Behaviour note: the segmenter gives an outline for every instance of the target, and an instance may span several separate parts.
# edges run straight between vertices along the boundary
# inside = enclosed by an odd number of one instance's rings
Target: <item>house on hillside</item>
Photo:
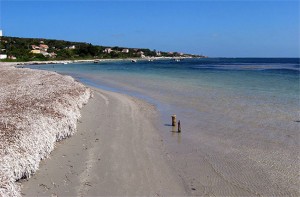
[[[0,59],[7,59],[7,55],[5,54],[0,54]]]
[[[51,57],[50,53],[49,53],[45,51],[41,51],[41,54],[46,57]]]
[[[110,48],[105,48],[103,52],[107,53],[111,53],[113,50]]]
[[[140,58],[144,58],[145,56],[143,51],[139,51],[136,53],[142,57]]]
[[[122,53],[129,53],[129,49],[124,49],[123,48]]]
[[[12,56],[8,56],[7,59],[12,59],[13,60],[17,59],[15,56],[11,55]]]
[[[51,54],[50,52],[50,57],[53,58],[54,58],[58,55],[56,53],[52,52]]]
[[[36,54],[40,54],[41,52],[41,50],[31,50],[30,53]]]
[[[76,49],[75,45],[71,45],[73,46],[69,46],[68,49]]]
[[[40,49],[40,50],[45,51],[47,51],[49,47],[47,46],[49,45],[41,44],[39,45]]]
[[[40,48],[40,47],[35,45],[31,45],[32,49],[35,50],[39,50]]]

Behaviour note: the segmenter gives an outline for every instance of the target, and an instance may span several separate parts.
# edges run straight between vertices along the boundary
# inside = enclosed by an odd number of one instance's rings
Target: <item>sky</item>
[[[172,51],[206,55],[210,57],[300,57],[300,0],[290,1],[284,0],[270,1],[246,0],[232,1],[222,0],[204,1],[200,0],[188,1],[173,0],[132,1],[120,0],[116,1],[100,0],[38,0],[34,1],[20,0],[0,0],[0,28],[5,36],[58,39],[87,42],[97,45],[155,49],[159,51]]]

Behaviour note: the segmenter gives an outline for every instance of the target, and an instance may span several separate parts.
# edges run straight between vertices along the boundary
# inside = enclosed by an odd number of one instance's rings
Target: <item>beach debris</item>
[[[47,190],[52,189],[45,184],[41,184],[38,186],[43,187]]]
[[[176,126],[176,115],[175,114],[171,116],[172,118],[172,126]]]
[[[39,164],[42,159],[49,157],[50,152],[54,149],[56,142],[73,135],[76,131],[77,120],[80,118],[80,108],[87,102],[90,97],[90,89],[77,82],[72,78],[68,76],[63,76],[53,72],[37,70],[31,70],[26,68],[22,69],[8,66],[4,66],[0,62],[0,144],[0,196],[21,196],[21,190],[20,185],[15,181],[25,178],[29,178],[39,168]],[[38,186],[48,189],[48,186],[42,184]]]
[[[1,121],[4,122],[4,128],[7,129],[8,127],[8,123],[7,125],[8,120],[6,119]]]
[[[68,177],[69,176],[65,175],[67,181],[72,182]]]
[[[181,131],[181,124],[179,119],[178,124],[178,133],[182,132]]]
[[[59,187],[59,185],[58,185],[54,182],[52,182],[52,184],[54,188]]]
[[[84,185],[92,187],[91,183],[89,182],[85,182]]]

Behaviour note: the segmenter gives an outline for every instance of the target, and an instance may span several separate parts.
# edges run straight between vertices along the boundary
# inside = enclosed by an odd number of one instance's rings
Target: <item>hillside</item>
[[[154,50],[138,48],[113,47],[94,45],[88,43],[49,39],[35,38],[28,38],[10,37],[4,36],[0,37],[1,41],[0,44],[1,54],[7,54],[7,59],[2,59],[2,61],[32,61],[61,60],[91,59],[95,59],[126,58],[136,58],[140,57],[144,58],[149,57],[179,57],[177,56],[185,57],[189,56],[194,57],[202,57],[193,55],[174,52],[162,52]]]

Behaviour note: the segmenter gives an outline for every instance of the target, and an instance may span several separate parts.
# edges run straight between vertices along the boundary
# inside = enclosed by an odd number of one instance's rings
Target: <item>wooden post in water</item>
[[[171,118],[172,116],[172,126],[176,126],[176,115],[172,115]]]
[[[178,133],[182,132],[181,131],[181,128],[180,119],[178,122]]]

